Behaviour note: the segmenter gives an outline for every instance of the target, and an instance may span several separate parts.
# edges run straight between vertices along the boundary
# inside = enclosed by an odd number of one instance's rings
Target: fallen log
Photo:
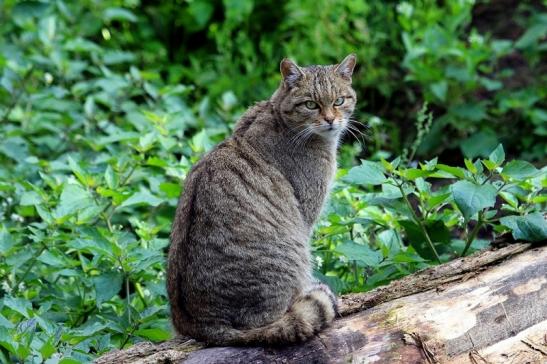
[[[500,249],[485,251],[419,272],[367,293],[345,295],[340,298],[341,318],[337,319],[330,328],[304,344],[284,347],[206,347],[195,340],[180,337],[160,344],[140,343],[126,350],[113,351],[96,360],[97,364],[114,363],[179,363],[183,364],[260,363],[476,363],[547,363],[547,247],[530,248],[529,244],[513,244]]]

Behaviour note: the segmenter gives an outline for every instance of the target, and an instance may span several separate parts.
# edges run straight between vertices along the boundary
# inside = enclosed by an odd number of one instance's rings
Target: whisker
[[[293,156],[296,149],[304,145],[309,140],[309,136],[313,134],[313,130],[310,126],[306,126],[295,134],[289,141],[289,146],[292,146],[290,155]]]
[[[359,144],[361,148],[361,150],[365,151],[365,145],[364,141],[362,142],[360,138],[349,128],[346,128],[345,132],[346,131],[352,135],[356,140]]]

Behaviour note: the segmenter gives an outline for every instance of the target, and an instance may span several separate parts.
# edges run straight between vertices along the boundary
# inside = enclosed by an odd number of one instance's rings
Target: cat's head
[[[335,65],[299,67],[296,63],[288,59],[284,59],[280,65],[283,81],[274,98],[276,105],[282,116],[296,132],[320,135],[327,139],[337,139],[347,127],[356,103],[356,95],[351,86],[352,75],[356,61],[355,55],[350,54],[343,61]]]

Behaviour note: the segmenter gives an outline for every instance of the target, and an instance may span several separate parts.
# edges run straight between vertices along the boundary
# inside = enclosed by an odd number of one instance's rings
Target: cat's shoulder
[[[249,107],[246,111],[241,117],[237,123],[235,128],[234,133],[239,134],[243,133],[254,123],[259,119],[265,118],[267,119],[271,116],[272,112],[272,104],[268,101],[260,101]]]

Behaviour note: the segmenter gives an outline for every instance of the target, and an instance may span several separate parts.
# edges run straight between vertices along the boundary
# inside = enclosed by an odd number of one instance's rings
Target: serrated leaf
[[[442,194],[431,195],[428,197],[427,202],[427,206],[430,210],[431,209],[437,206],[448,199],[448,197],[452,194],[448,193],[440,193]]]
[[[440,81],[430,85],[430,88],[432,92],[439,100],[444,102],[446,99],[446,95],[448,87],[448,85],[446,81]]]
[[[426,177],[434,173],[431,171],[413,168],[409,168],[400,172],[400,176],[401,175],[405,178],[410,180],[414,180],[421,177]]]
[[[466,167],[471,173],[476,174],[478,171],[476,167],[471,160],[470,160],[466,158],[464,161]]]
[[[539,241],[547,239],[547,222],[542,213],[536,212],[538,213],[533,213],[523,216],[507,216],[500,219],[501,223],[511,229],[513,237],[517,240],[521,239],[528,241]]]
[[[437,164],[437,169],[448,173],[455,177],[457,177],[463,179],[465,178],[465,174],[464,169],[463,169],[459,167],[454,167],[442,164]]]
[[[74,213],[81,209],[92,206],[93,202],[92,198],[88,191],[84,190],[83,188],[78,185],[72,184],[65,184],[65,185],[61,194],[59,203],[55,211],[56,218],[61,218]]]
[[[482,160],[482,162],[490,172],[491,171],[493,170],[499,165],[489,160]]]
[[[1,229],[0,227],[0,250],[3,254],[4,253],[11,249],[16,244],[13,238],[9,232],[6,228],[2,227]]]
[[[45,359],[49,358],[52,354],[56,352],[56,347],[53,345],[48,341],[46,342],[45,342],[39,350],[42,355],[43,359]]]
[[[164,182],[159,185],[160,190],[164,192],[167,196],[169,198],[175,198],[179,197],[182,189],[181,185],[176,183],[172,183]]]
[[[118,185],[119,181],[118,176],[110,165],[108,165],[105,171],[104,175],[107,186],[111,189],[115,189]]]
[[[481,210],[488,207],[493,207],[495,204],[497,191],[495,187],[488,183],[483,185],[479,185],[466,181],[459,181],[454,184],[450,188],[455,202],[465,219],[468,220],[476,213]]]
[[[150,194],[149,192],[143,192],[137,192],[123,202],[119,207],[126,207],[136,205],[149,205],[155,207],[162,203],[163,200]]]
[[[500,144],[490,153],[489,157],[489,161],[493,162],[494,164],[498,166],[502,164],[505,159],[505,153],[502,144]]]
[[[86,174],[76,161],[75,161],[69,156],[67,160],[70,168],[79,181],[84,185],[88,186],[88,182]]]
[[[501,173],[502,175],[510,177],[514,179],[524,179],[532,177],[538,175],[540,171],[530,163],[525,161],[517,160],[513,160],[505,165]]]
[[[503,191],[499,193],[502,198],[511,206],[515,208],[517,208],[519,204],[518,201],[518,199],[511,193],[504,191]]]
[[[135,335],[148,339],[154,342],[159,342],[167,340],[171,337],[171,333],[168,331],[163,329],[157,328],[153,328],[149,329],[140,329],[136,331],[135,330]]]
[[[384,174],[384,170],[380,164],[368,161],[364,161],[360,166],[353,167],[349,172],[343,179],[345,181],[349,183],[361,185],[378,185],[383,183],[387,180]]]
[[[104,15],[105,20],[110,21],[114,20],[123,21],[135,22],[139,19],[135,16],[135,14],[128,10],[123,8],[116,7],[112,7],[105,10]]]
[[[27,318],[30,318],[29,312],[30,310],[31,312],[32,308],[31,302],[25,299],[21,298],[17,298],[9,296],[4,296],[3,301],[4,305],[17,312]]]
[[[381,254],[377,251],[373,250],[369,247],[365,245],[355,243],[351,241],[345,241],[337,246],[335,249],[338,252],[342,254],[349,260],[353,261],[357,261],[365,265],[370,266],[375,266],[380,262],[382,258]]]
[[[33,191],[25,191],[21,196],[20,201],[20,205],[23,206],[33,206],[41,203],[42,201],[40,196],[37,192]]]
[[[123,277],[121,273],[117,272],[109,272],[92,278],[95,289],[96,295],[96,304],[99,305],[104,302],[109,300],[121,290],[122,285],[123,281]]]

